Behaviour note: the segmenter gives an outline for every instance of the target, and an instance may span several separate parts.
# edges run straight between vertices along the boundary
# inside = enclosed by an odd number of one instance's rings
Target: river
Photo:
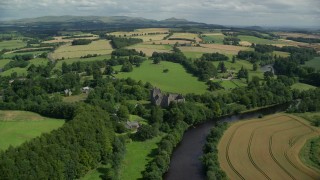
[[[206,137],[215,123],[215,121],[209,121],[198,125],[187,130],[184,135],[182,140],[179,144],[175,149],[171,157],[170,167],[168,172],[164,176],[164,180],[198,180],[205,179],[205,173],[203,167],[199,158],[200,158],[202,154],[202,149],[206,141]],[[242,120],[244,119],[257,118],[260,114],[265,115],[272,114],[283,111],[289,106],[285,105],[278,105],[276,106],[270,107],[258,110],[237,115],[230,116],[226,117],[220,119],[220,121],[224,121],[228,122]]]

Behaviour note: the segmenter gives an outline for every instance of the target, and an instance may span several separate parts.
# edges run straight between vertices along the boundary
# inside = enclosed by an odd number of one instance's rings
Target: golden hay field
[[[114,32],[107,34],[109,35],[113,35],[117,37],[129,37],[142,39],[145,42],[156,41],[163,40],[164,37],[168,35],[169,31],[169,29],[167,28],[147,28],[145,29],[136,29],[135,31],[127,32]],[[148,34],[150,33],[157,33],[155,34]]]
[[[211,44],[201,44],[201,47],[179,47],[180,50],[184,52],[197,52],[210,53],[214,53],[216,52],[226,54],[230,54],[235,55],[241,50],[247,50],[251,49],[247,47],[235,46],[229,45]]]
[[[238,122],[233,124],[224,134],[218,145],[219,154],[218,154],[220,165],[230,179],[270,179],[274,180],[293,179],[301,180],[316,179],[320,179],[320,171],[315,170],[308,167],[302,163],[299,157],[299,152],[305,143],[307,139],[320,135],[320,130],[310,126],[309,123],[302,119],[288,114],[277,114],[258,119]]]
[[[247,46],[248,47],[252,45],[253,44],[247,41],[240,41],[240,43],[239,44],[243,46]]]
[[[144,43],[149,44],[158,44],[156,45],[162,44],[173,45],[177,43],[182,44],[188,44],[192,43],[190,41],[180,40],[158,40],[160,41],[146,42]]]
[[[172,49],[172,47],[168,45],[158,45],[148,44],[142,43],[144,44],[138,44],[131,46],[127,47],[127,49],[134,49],[139,52],[140,51],[144,52],[147,56],[152,56],[153,52],[160,52],[158,53],[166,52],[170,52]]]
[[[197,42],[199,42],[203,40],[199,38],[198,35],[199,34],[189,33],[175,33],[169,38],[183,38],[187,39],[194,40]]]
[[[91,43],[87,45],[79,45],[73,46],[70,44],[60,46],[60,47],[53,52],[52,57],[55,59],[61,59],[62,57],[67,58],[72,58],[84,56],[90,54],[96,54],[100,55],[111,54],[111,53],[113,50],[112,45],[111,47],[110,41],[104,40],[97,40],[99,41],[94,41]]]
[[[90,39],[92,40],[99,39],[99,36],[98,35],[86,34],[82,34],[85,35],[92,35],[92,37],[87,37],[77,38],[65,39],[62,38],[67,37],[69,36],[58,36],[54,37],[54,40],[51,40],[45,41],[42,43],[57,43],[64,42],[66,43],[74,41],[72,40],[83,39]]]
[[[310,38],[315,38],[320,39],[320,34],[310,34],[298,33],[282,32],[276,32],[275,34],[285,38],[288,37],[295,37]]]

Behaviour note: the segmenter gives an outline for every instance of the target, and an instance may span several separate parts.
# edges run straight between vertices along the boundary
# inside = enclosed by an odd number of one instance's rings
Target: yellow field
[[[137,32],[148,33],[168,33],[169,31],[169,29],[167,28],[146,28],[144,29],[138,29],[134,30]]]
[[[283,114],[276,114],[264,118],[238,122],[233,124],[225,133],[221,139],[218,145],[219,154],[218,154],[220,165],[230,179],[270,179],[274,180],[293,179],[301,180],[316,179],[320,179],[320,171],[309,168],[302,163],[299,157],[299,151],[303,146],[307,139],[311,138],[320,134],[320,130],[310,126],[309,123],[302,119],[291,115]]]
[[[163,40],[164,37],[169,33],[169,29],[167,28],[148,28],[144,29],[136,29],[135,31],[127,32],[113,32],[108,35],[113,35],[117,37],[129,37],[142,39],[144,42],[148,42],[155,41]],[[147,33],[158,33],[153,35]]]
[[[202,41],[198,36],[198,34],[190,33],[175,33],[169,38],[183,38],[192,40],[196,40],[196,42],[198,42]]]
[[[172,48],[171,46],[167,45],[161,45],[145,44],[138,44],[131,46],[127,47],[127,49],[134,49],[139,52],[140,51],[144,52],[147,56],[152,56],[153,52],[160,52],[158,53],[166,52],[170,52]]]
[[[60,46],[57,50],[56,49],[52,55],[52,57],[55,59],[61,59],[62,57],[67,58],[72,58],[84,56],[90,54],[97,54],[101,55],[110,54],[113,50],[111,45],[109,41],[103,40],[97,40],[99,41],[94,41],[91,43],[87,45],[79,45],[73,46],[70,44]]]
[[[320,35],[318,34],[310,34],[298,33],[282,32],[277,32],[274,34],[276,34],[284,38],[289,37],[295,37],[310,38],[315,38],[320,39]]]
[[[169,33],[169,29],[167,28],[146,28],[144,29],[136,29],[135,31],[125,32],[121,32],[123,31],[109,33],[110,35],[121,36],[125,36],[123,35],[129,36],[136,35],[141,36],[145,35],[149,33],[157,33],[162,34]]]
[[[239,45],[240,43],[240,45],[249,47],[253,44],[247,41],[240,41]]]
[[[45,41],[42,43],[52,43],[67,42],[72,42],[73,40],[80,39],[90,39],[95,40],[93,39],[98,39],[99,37],[98,35],[86,34],[80,34],[83,35],[91,35],[94,37],[87,37],[77,38],[67,39],[63,39],[64,37],[68,37],[66,36],[58,36],[54,37],[54,40],[51,40]]]
[[[179,47],[179,49],[183,52],[195,52],[210,53],[214,53],[216,52],[226,54],[230,54],[235,55],[241,50],[250,50],[250,48],[238,46],[227,45],[213,44],[201,44],[201,47]]]
[[[159,45],[160,44],[173,45],[177,43],[182,44],[188,44],[192,43],[190,41],[182,40],[158,40],[160,41],[146,42],[144,43],[149,44],[155,44]]]

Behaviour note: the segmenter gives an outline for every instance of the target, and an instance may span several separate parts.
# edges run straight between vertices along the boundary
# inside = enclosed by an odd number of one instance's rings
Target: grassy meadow
[[[62,126],[64,124],[64,120],[55,119],[43,117],[38,114],[30,112],[22,111],[2,111],[1,109],[0,114],[0,150],[4,150],[11,146],[18,146],[23,143],[31,139],[41,135],[43,133],[47,133]]]
[[[140,67],[132,69],[134,70],[128,73],[122,72],[116,75],[117,78],[127,78],[129,77],[136,80],[140,80],[144,82],[149,82],[153,85],[160,88],[164,91],[169,92],[175,92],[184,94],[188,93],[192,93],[201,94],[207,91],[207,87],[204,82],[197,81],[197,78],[186,72],[182,65],[175,63],[163,61],[159,64],[153,64],[151,60],[147,60],[142,63]],[[162,71],[166,69],[170,70],[166,74]],[[120,70],[121,66],[117,66],[115,70]]]
[[[212,43],[213,40],[215,44],[223,44],[223,41],[225,36],[221,33],[212,33],[210,34],[204,34],[204,36],[202,36],[202,38],[205,42],[210,43]]]
[[[274,50],[273,55],[281,56],[282,57],[286,57],[290,56],[290,53],[286,52],[279,51],[275,51]]]
[[[0,68],[2,68],[8,63],[12,60],[9,59],[1,59],[0,62]]]
[[[245,60],[236,60],[235,64],[234,62],[233,64],[229,59],[228,61],[224,61],[224,63],[227,68],[227,69],[232,70],[236,73],[243,67],[248,70],[249,74],[249,80],[251,80],[253,76],[257,76],[261,79],[264,79],[263,72],[258,69],[257,71],[253,71],[253,65],[249,62]],[[215,61],[217,62],[211,62],[217,67],[218,67],[219,61]]]
[[[0,41],[0,51],[4,49],[12,49],[21,48],[27,45],[27,43],[22,41],[23,40],[11,40],[7,41]]]
[[[63,62],[66,62],[66,64],[72,64],[72,63],[80,61],[81,62],[87,62],[102,61],[106,59],[108,59],[112,56],[110,55],[102,55],[100,56],[88,58],[73,58],[62,60],[58,60],[56,64],[54,69],[61,69]]]
[[[316,70],[320,70],[320,57],[315,57],[315,58],[306,62],[304,66],[312,67],[316,69]]]
[[[46,53],[50,52],[46,50],[41,51],[40,49],[39,51],[27,52],[18,52],[8,53],[3,55],[3,58],[8,58],[8,59],[12,58],[17,55],[33,54],[35,56],[41,55],[42,53]]]
[[[297,89],[302,91],[305,90],[314,89],[317,87],[308,84],[302,83],[296,83],[292,85],[291,88],[293,89]]]
[[[126,153],[120,171],[120,179],[123,180],[132,180],[141,179],[142,177],[142,173],[145,169],[146,164],[150,161],[152,157],[149,156],[153,150],[157,148],[157,143],[161,141],[162,136],[159,136],[152,139],[141,142],[135,141],[131,142],[126,145]]]
[[[183,50],[183,54],[188,58],[195,59],[201,58],[201,56],[205,53],[203,52],[194,52],[185,50],[184,52]]]
[[[135,141],[126,144],[126,153],[122,162],[122,164],[120,170],[120,178],[118,179],[125,180],[134,180],[141,179],[142,177],[142,173],[145,169],[146,164],[152,159],[148,156],[152,151],[153,150],[157,148],[157,143],[161,141],[162,136],[159,136],[152,139],[141,142]],[[109,166],[107,165],[100,165],[98,168],[91,171],[86,174],[81,180],[95,180],[102,179],[101,176],[103,176],[105,172],[106,173]]]
[[[43,66],[47,65],[48,62],[50,62],[46,59],[42,58],[36,58],[29,61],[30,62],[28,66],[24,68],[17,67],[13,68],[10,69],[1,73],[0,74],[0,75],[5,76],[9,76],[13,73],[15,72],[19,75],[17,76],[27,75],[27,70],[29,66],[33,64],[33,65],[38,66],[42,65]],[[1,59],[0,62],[2,61]]]
[[[72,103],[83,101],[87,99],[88,94],[82,93],[78,95],[67,96],[69,97],[64,97],[62,98],[63,102]]]
[[[70,44],[63,45],[56,49],[52,55],[53,58],[56,59],[60,59],[64,57],[65,59],[68,58],[72,58],[84,56],[90,54],[98,54],[102,55],[109,54],[113,51],[112,47],[109,41],[103,40],[96,40],[98,41],[94,41],[87,45],[79,45],[73,46]]]

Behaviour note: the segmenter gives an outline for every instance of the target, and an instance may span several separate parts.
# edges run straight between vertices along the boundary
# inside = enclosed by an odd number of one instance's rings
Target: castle
[[[163,107],[168,107],[172,101],[177,103],[181,102],[185,102],[185,98],[180,94],[163,94],[160,89],[156,88],[153,88],[151,91],[151,102],[154,106],[155,105]]]

